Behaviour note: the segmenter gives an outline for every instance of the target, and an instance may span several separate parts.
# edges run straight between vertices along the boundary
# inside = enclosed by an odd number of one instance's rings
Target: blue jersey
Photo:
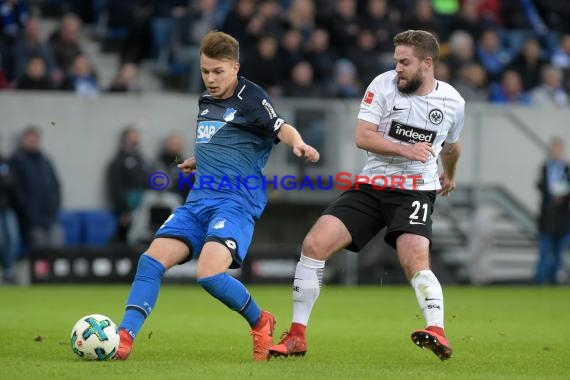
[[[189,201],[207,198],[232,198],[243,204],[256,219],[260,216],[267,202],[267,194],[266,187],[262,180],[264,168],[274,143],[278,141],[276,136],[284,120],[279,117],[268,95],[262,88],[243,77],[238,77],[238,84],[232,96],[226,99],[215,99],[205,91],[199,99],[199,114],[197,124],[195,147],[195,156],[197,164],[195,184],[187,197]]]

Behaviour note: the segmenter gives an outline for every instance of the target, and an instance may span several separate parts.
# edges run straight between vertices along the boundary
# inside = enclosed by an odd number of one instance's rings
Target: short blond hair
[[[235,38],[228,34],[220,31],[210,31],[202,39],[200,50],[200,54],[203,54],[210,58],[220,60],[225,59],[239,62],[239,43]]]

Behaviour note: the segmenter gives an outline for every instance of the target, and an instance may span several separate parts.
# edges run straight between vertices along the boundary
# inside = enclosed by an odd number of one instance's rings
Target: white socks
[[[294,278],[292,295],[293,301],[293,317],[292,322],[307,326],[312,308],[316,301],[319,295],[324,271],[325,261],[321,260],[316,260],[305,256],[301,253],[300,261],[297,265]]]
[[[325,264],[325,261],[312,259],[301,254],[300,260],[297,265],[294,278],[292,295],[293,301],[293,317],[292,322],[307,326],[312,309],[320,293]],[[415,291],[418,303],[426,322],[426,326],[444,327],[444,317],[443,294],[441,286],[436,277],[431,270],[423,270],[416,273],[411,280],[411,284]]]
[[[436,277],[431,270],[423,270],[414,274],[411,280],[411,284],[415,291],[418,303],[422,312],[426,322],[426,326],[434,326],[442,328],[444,327],[444,317],[443,294],[441,286]]]

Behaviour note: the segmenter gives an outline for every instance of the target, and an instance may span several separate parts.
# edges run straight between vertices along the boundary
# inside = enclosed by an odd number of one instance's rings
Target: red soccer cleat
[[[306,338],[304,334],[304,330],[305,326],[297,325],[294,322],[292,329],[283,333],[279,344],[272,346],[269,350],[270,356],[275,357],[302,356],[306,355],[307,347]]]
[[[436,354],[442,361],[451,358],[453,352],[451,347],[445,335],[437,332],[432,327],[428,327],[424,330],[416,330],[411,334],[411,338],[416,345],[421,348],[427,348]]]
[[[114,359],[121,360],[127,360],[131,352],[133,343],[133,339],[129,333],[124,329],[119,329],[120,342]]]
[[[275,317],[267,311],[262,311],[260,318],[256,326],[253,327],[250,332],[253,338],[253,359],[256,361],[267,361],[269,358],[269,349],[273,343],[273,333],[276,322]]]

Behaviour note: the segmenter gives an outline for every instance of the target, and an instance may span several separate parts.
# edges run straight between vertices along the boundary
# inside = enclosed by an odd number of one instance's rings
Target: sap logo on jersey
[[[196,135],[196,143],[208,143],[213,136],[223,127],[226,123],[219,121],[203,121],[198,123]]]
[[[435,139],[436,135],[436,131],[432,131],[420,128],[410,126],[393,120],[388,134],[391,137],[396,139],[400,141],[411,143],[424,142],[432,143]]]

